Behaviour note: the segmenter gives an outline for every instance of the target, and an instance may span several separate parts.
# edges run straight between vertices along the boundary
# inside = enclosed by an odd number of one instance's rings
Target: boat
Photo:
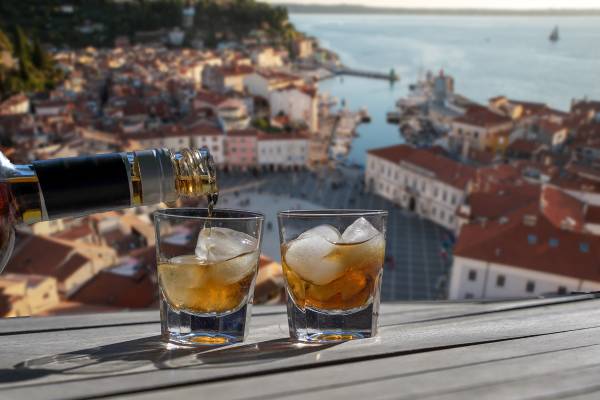
[[[401,117],[401,113],[398,111],[391,111],[386,114],[386,119],[388,123],[394,124],[398,124],[400,121]]]
[[[559,41],[559,30],[558,26],[555,26],[555,27],[552,31],[549,37],[549,39],[551,42],[555,42]]]

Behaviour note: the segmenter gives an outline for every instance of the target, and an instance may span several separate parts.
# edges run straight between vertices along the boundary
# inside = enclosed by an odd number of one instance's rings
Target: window
[[[434,206],[432,209],[432,215],[435,217],[437,213],[437,210]]]
[[[472,293],[465,293],[465,299],[472,299],[474,297]]]
[[[448,220],[448,221],[451,225],[454,221],[454,217],[453,215],[449,215]]]
[[[424,192],[425,192],[426,188],[426,184],[425,181],[422,181],[421,186],[421,191]]]
[[[456,204],[456,197],[457,196],[453,195],[451,197],[451,204],[454,205]]]
[[[528,281],[526,285],[526,292],[530,293],[534,292],[535,288],[535,282],[531,281]]]
[[[447,201],[447,193],[445,189],[442,194],[443,201]]]
[[[398,180],[398,172],[396,171],[394,175],[394,179],[397,180]]]
[[[565,286],[559,286],[557,291],[559,295],[560,294],[562,295],[565,294],[566,294],[567,290]]]
[[[434,196],[435,197],[439,196],[438,195],[439,190],[437,186],[436,188],[435,186],[433,194]]]
[[[445,213],[444,211],[440,211],[440,219],[443,219],[441,220],[445,219]]]
[[[558,247],[559,241],[558,239],[554,238],[550,238],[549,241],[549,246],[552,247]]]
[[[528,242],[531,246],[532,245],[537,243],[537,236],[534,234],[529,234],[528,237]]]
[[[504,275],[498,275],[496,281],[496,286],[499,287],[504,287],[506,279]]]
[[[589,244],[584,242],[580,243],[580,252],[584,253],[588,253],[589,251]]]
[[[468,276],[469,281],[476,281],[477,275],[477,271],[473,270],[470,270]]]

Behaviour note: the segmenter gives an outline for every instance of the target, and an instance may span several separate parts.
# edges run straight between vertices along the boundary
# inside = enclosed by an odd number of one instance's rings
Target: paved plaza
[[[362,171],[346,169],[342,170],[314,172],[271,172],[254,175],[250,173],[221,173],[218,178],[223,192],[218,207],[247,209],[263,212],[266,216],[263,250],[265,254],[279,260],[278,238],[276,212],[285,209],[344,208],[385,209],[389,211],[386,256],[386,263],[382,287],[382,300],[418,300],[435,299],[440,297],[439,285],[447,273],[449,262],[440,255],[444,242],[448,241],[449,233],[441,227],[399,207],[376,195],[362,192]]]

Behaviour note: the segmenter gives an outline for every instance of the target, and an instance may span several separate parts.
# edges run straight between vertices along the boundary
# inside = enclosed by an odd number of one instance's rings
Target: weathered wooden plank
[[[411,302],[383,303],[381,309],[382,325],[409,322],[434,318],[441,318],[451,315],[457,315],[491,312],[517,308],[589,299],[590,295],[581,295],[542,299],[522,300],[498,302],[426,302]],[[39,333],[59,330],[90,329],[102,327],[126,325],[148,324],[160,322],[158,310],[145,310],[143,311],[130,311],[48,317],[29,317],[0,319],[0,336],[12,335],[19,333]],[[274,306],[261,306],[254,306],[253,317],[265,315],[285,314],[285,307],[280,305]]]
[[[551,305],[466,317],[432,321],[398,326],[383,327],[379,338],[345,343],[334,346],[297,345],[284,340],[286,326],[285,321],[277,325],[254,328],[249,343],[244,345],[218,349],[200,354],[195,352],[165,353],[156,347],[135,358],[130,353],[136,348],[125,344],[109,346],[102,351],[83,351],[80,358],[84,363],[95,363],[93,368],[106,369],[107,363],[119,376],[109,376],[110,372],[82,374],[79,364],[80,373],[76,374],[77,369],[70,369],[68,374],[56,369],[65,368],[65,361],[46,366],[53,372],[33,379],[15,380],[2,386],[2,393],[30,398],[83,398],[90,396],[200,383],[223,379],[239,379],[257,374],[267,374],[285,370],[293,371],[343,363],[348,364],[381,358],[391,358],[416,353],[433,351],[454,346],[463,346],[489,341],[494,341],[589,328],[595,324],[600,326],[600,301],[593,300],[573,303]],[[71,331],[69,339],[77,343],[79,331]],[[79,360],[67,359],[70,364]],[[126,329],[146,328],[142,326]]]
[[[90,329],[98,327],[103,327],[125,325],[132,325],[150,323],[156,323],[160,321],[159,312],[157,308],[151,310],[114,312],[106,313],[71,315],[48,317],[32,317],[10,318],[0,319],[0,336],[21,333],[32,333],[85,328]],[[277,305],[279,306],[256,306],[253,310],[253,316],[269,315],[274,314],[285,314],[285,306]]]
[[[130,393],[127,398],[146,400],[169,398],[211,397],[234,399],[336,399],[358,398],[423,399],[528,399],[570,394],[575,390],[579,391],[592,389],[599,385],[597,375],[600,370],[600,328],[596,328],[534,338],[519,339],[360,362],[347,365],[308,369],[235,380],[226,380],[212,383],[145,392],[134,395]]]

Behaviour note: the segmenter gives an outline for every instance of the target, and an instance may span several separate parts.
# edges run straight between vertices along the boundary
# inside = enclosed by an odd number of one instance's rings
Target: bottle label
[[[131,207],[131,197],[130,180],[124,154],[115,153],[50,160],[34,161],[33,166],[38,178],[47,214],[50,219],[72,216],[79,216],[91,213]]]

